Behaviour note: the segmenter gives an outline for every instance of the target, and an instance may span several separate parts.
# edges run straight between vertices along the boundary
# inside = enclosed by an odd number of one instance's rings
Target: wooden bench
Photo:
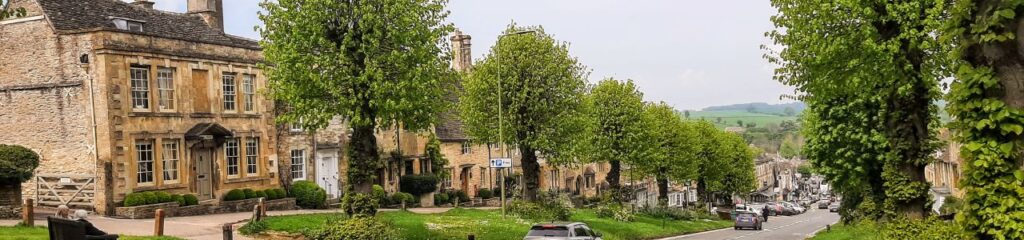
[[[85,223],[73,220],[54,217],[47,217],[49,237],[50,240],[114,240],[118,239],[118,235],[88,236],[86,234],[86,225]]]

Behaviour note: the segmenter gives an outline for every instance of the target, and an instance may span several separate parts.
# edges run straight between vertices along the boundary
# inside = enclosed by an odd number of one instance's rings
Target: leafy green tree
[[[587,119],[584,96],[586,88],[585,78],[589,72],[568,51],[568,43],[557,41],[540,27],[520,27],[512,24],[505,30],[506,36],[501,38],[484,58],[478,62],[464,83],[465,93],[460,99],[459,108],[466,129],[473,138],[481,141],[506,144],[518,147],[521,158],[525,190],[524,199],[530,201],[537,201],[540,167],[537,159],[540,152],[549,164],[573,160],[579,146],[585,143],[587,131]]]
[[[622,163],[635,163],[646,161],[642,155],[645,150],[647,138],[641,135],[646,129],[642,121],[644,116],[644,106],[642,94],[636,87],[632,80],[620,81],[613,79],[607,79],[601,81],[593,88],[588,96],[594,110],[590,112],[597,124],[594,135],[593,148],[594,159],[598,161],[607,161],[610,167],[606,179],[610,189],[617,192],[620,188],[620,177]],[[678,119],[678,114],[672,113]],[[618,197],[622,194],[613,194]]]
[[[450,54],[445,41],[454,28],[446,21],[445,0],[401,1],[267,0],[260,4],[265,10],[258,15],[266,26],[257,28],[264,39],[260,42],[267,64],[262,65],[269,80],[270,96],[288,107],[278,120],[284,122],[299,122],[306,127],[313,129],[325,127],[332,117],[343,116],[352,128],[347,154],[349,158],[348,182],[356,193],[370,194],[376,170],[383,167],[374,132],[381,126],[392,126],[399,122],[404,128],[412,131],[425,129],[431,125],[436,114],[444,108],[446,90],[453,76],[449,68]]]
[[[27,13],[26,9],[20,7],[16,8],[10,8],[9,1],[0,1],[0,20],[4,20],[10,18],[16,18],[25,16]]]
[[[690,118],[690,111],[688,110],[684,110],[684,116],[687,120],[688,119]]]
[[[779,148],[779,153],[782,157],[787,158],[791,158],[795,157],[800,156],[800,147],[790,138],[784,138]]]
[[[779,10],[772,20],[777,29],[768,33],[775,43],[785,47],[780,52],[766,54],[769,61],[780,66],[776,71],[776,80],[796,88],[803,94],[798,97],[809,105],[806,114],[816,114],[805,148],[808,156],[832,183],[838,183],[840,193],[845,189],[864,189],[862,178],[881,185],[869,184],[875,197],[888,215],[922,219],[928,214],[928,192],[930,185],[925,181],[924,166],[931,162],[936,147],[935,130],[938,126],[934,102],[940,96],[938,80],[943,79],[940,53],[942,49],[937,41],[933,30],[942,14],[943,1],[851,1],[773,0],[771,4]],[[882,166],[879,173],[863,174],[866,169],[876,170],[876,166]]]
[[[961,188],[965,190],[963,209],[957,216],[959,222],[981,239],[1024,239],[1024,178],[1024,170],[1020,167],[1024,159],[1024,110],[1024,96],[1020,86],[1024,86],[1024,65],[1020,52],[1022,48],[1020,23],[1024,17],[1024,1],[956,0],[947,9],[950,18],[942,30],[943,39],[949,41],[942,46],[955,46],[949,53],[950,64],[955,78],[948,96],[948,111],[953,117],[952,125],[957,141],[962,142],[961,155],[965,161]]]
[[[425,155],[426,159],[430,162],[430,169],[432,174],[436,176],[440,179],[447,179],[450,177],[450,173],[446,169],[449,162],[444,156],[441,150],[441,143],[434,134],[431,134],[427,143],[425,147]]]
[[[664,103],[656,104],[647,104],[644,109],[644,113],[642,123],[647,126],[638,135],[644,139],[644,159],[631,164],[636,170],[645,175],[655,177],[657,183],[659,204],[667,204],[668,198],[668,181],[689,182],[697,177],[697,170],[695,154],[697,145],[695,143],[698,139],[692,122],[687,122],[680,118],[673,108]]]
[[[759,153],[751,148],[741,136],[719,130],[711,123],[704,121],[690,122],[691,130],[697,140],[690,144],[695,147],[694,161],[696,166],[696,176],[698,192],[703,201],[708,202],[715,193],[724,194],[745,193],[753,190],[755,184],[754,159]]]

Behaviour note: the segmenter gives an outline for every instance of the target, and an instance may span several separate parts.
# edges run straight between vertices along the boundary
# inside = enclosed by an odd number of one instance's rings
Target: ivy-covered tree
[[[776,79],[797,89],[802,95],[798,97],[809,105],[806,114],[815,114],[806,146],[806,154],[831,182],[852,189],[863,185],[861,180],[850,178],[880,177],[881,187],[872,184],[875,197],[883,199],[881,207],[889,215],[921,219],[929,213],[928,196],[929,184],[925,181],[924,166],[931,162],[936,148],[937,107],[933,104],[939,96],[939,80],[943,78],[940,53],[942,49],[936,40],[934,28],[942,14],[942,1],[849,1],[771,0],[779,13],[771,18],[777,29],[768,33],[775,43],[785,48],[779,52],[765,55],[769,61],[780,66],[776,70]],[[862,175],[863,170],[880,167],[880,174]]]
[[[948,41],[945,46],[954,46],[949,55],[956,79],[951,86],[948,109],[953,118],[952,126],[957,140],[962,144],[961,155],[965,162],[961,187],[965,190],[964,209],[957,216],[958,221],[971,231],[980,239],[1024,239],[1024,170],[1021,165],[1024,160],[1024,90],[1024,56],[1021,51],[1024,47],[1019,34],[1023,29],[1021,23],[1024,19],[1024,1],[1018,0],[1001,1],[989,0],[955,0],[948,11],[950,18],[942,31],[943,39]]]
[[[429,139],[425,147],[425,155],[426,159],[430,162],[430,169],[432,174],[436,176],[440,179],[448,179],[450,173],[446,169],[449,162],[444,156],[441,151],[441,143],[434,134],[431,134]]]
[[[464,94],[460,97],[459,110],[466,129],[472,138],[484,142],[501,143],[517,147],[521,158],[525,191],[524,200],[536,201],[539,187],[540,166],[537,160],[539,152],[549,164],[574,160],[575,149],[588,132],[586,120],[584,99],[587,71],[568,51],[568,43],[557,41],[541,27],[521,27],[513,24],[504,31],[506,35],[500,38],[485,57],[477,63],[464,82]]]
[[[638,135],[644,139],[642,150],[644,150],[643,159],[632,163],[633,168],[647,176],[654,176],[657,182],[659,205],[667,204],[668,198],[668,184],[670,180],[682,183],[688,183],[696,178],[697,170],[695,154],[697,146],[695,142],[699,140],[694,129],[692,122],[685,122],[673,108],[664,103],[649,103],[644,108],[644,113],[641,123],[646,126]]]
[[[281,115],[278,120],[284,122],[300,123],[309,129],[324,128],[332,117],[343,116],[352,128],[347,154],[348,158],[348,182],[356,193],[370,194],[375,171],[383,166],[374,132],[381,126],[393,126],[397,121],[407,130],[421,130],[431,126],[436,114],[444,109],[446,89],[453,78],[449,68],[450,56],[446,41],[453,28],[446,20],[445,0],[403,1],[268,0],[261,3],[264,10],[259,15],[265,26],[257,28],[264,39],[260,41],[267,64],[262,65],[269,80],[268,89],[273,99],[287,105],[289,110]]]
[[[620,188],[621,163],[639,164],[648,160],[643,157],[647,142],[651,140],[642,133],[650,130],[643,124],[644,110],[643,94],[636,87],[632,80],[622,81],[609,78],[600,82],[593,88],[588,96],[593,111],[589,111],[596,124],[592,147],[594,160],[609,163],[609,168],[606,179],[611,190],[617,192]],[[622,194],[613,194],[618,198]]]

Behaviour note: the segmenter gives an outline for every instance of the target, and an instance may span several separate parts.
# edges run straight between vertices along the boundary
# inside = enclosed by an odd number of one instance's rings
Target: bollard
[[[256,205],[253,210],[253,215],[252,220],[255,221],[259,221],[261,220],[260,211],[260,206]]]
[[[25,199],[24,204],[22,211],[23,215],[22,218],[22,222],[25,226],[32,227],[34,226],[34,208],[33,199]]]
[[[226,224],[224,224],[222,228],[223,230],[223,240],[232,240],[233,236],[233,233],[232,224],[228,223]]]
[[[470,234],[469,236],[468,234],[468,240],[475,240],[475,235]]]
[[[154,229],[154,236],[163,236],[164,224],[164,220],[165,214],[164,209],[157,209],[155,213],[154,224],[155,224]]]
[[[259,215],[258,219],[260,219],[260,220],[266,216],[266,211],[265,198],[259,198],[258,204],[259,208]]]
[[[830,231],[830,224],[827,224],[826,226],[826,230],[827,232]]]

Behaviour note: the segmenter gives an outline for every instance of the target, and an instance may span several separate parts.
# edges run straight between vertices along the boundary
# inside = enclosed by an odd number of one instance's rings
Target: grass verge
[[[49,239],[47,228],[43,227],[10,227],[0,226],[0,240],[45,240]],[[129,236],[123,236],[118,239],[125,240],[182,240],[181,238],[171,237],[163,236],[165,237],[151,237]]]
[[[478,239],[521,239],[527,232],[530,226],[538,222],[511,217],[502,218],[499,210],[454,209],[444,213],[434,214],[418,214],[406,211],[390,212],[380,212],[378,216],[393,223],[399,230],[403,239],[464,239],[472,233]],[[571,221],[588,223],[594,230],[604,234],[603,239],[616,240],[651,239],[730,227],[732,223],[728,221],[664,221],[639,215],[633,222],[620,222],[610,219],[598,218],[592,210],[574,210]],[[310,214],[308,215],[276,216],[267,218],[268,230],[295,233],[300,233],[305,229],[318,227],[335,214]]]
[[[881,231],[875,224],[869,223],[862,223],[849,225],[843,224],[839,224],[832,226],[830,230],[822,230],[809,240],[880,240]]]

